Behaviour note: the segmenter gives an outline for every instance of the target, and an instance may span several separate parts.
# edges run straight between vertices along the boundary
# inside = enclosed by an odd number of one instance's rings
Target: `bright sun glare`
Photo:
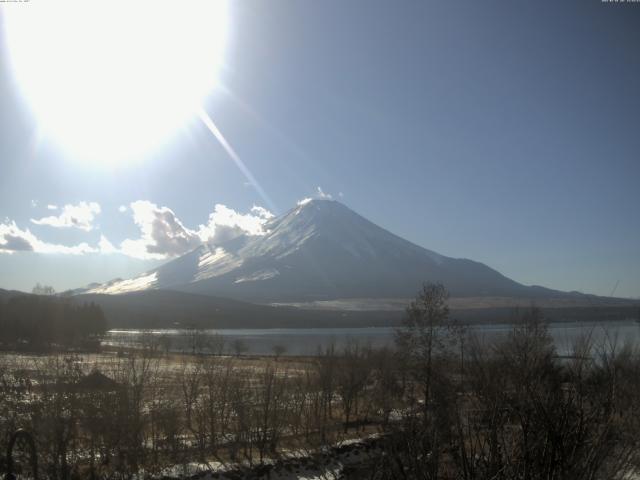
[[[44,134],[58,144],[69,154],[83,161],[113,165],[138,158],[162,144],[198,111],[204,98],[216,85],[222,60],[227,28],[227,0],[143,1],[45,0],[16,5],[6,11],[5,23],[11,57],[16,78]]]

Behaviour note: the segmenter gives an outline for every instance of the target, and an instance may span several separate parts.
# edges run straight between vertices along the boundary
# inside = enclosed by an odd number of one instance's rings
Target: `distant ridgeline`
[[[78,304],[66,299],[50,296],[28,295],[20,295],[0,300],[0,347],[7,349],[45,350],[57,347],[65,347],[92,348],[98,345],[98,337],[106,332],[107,326],[106,319],[101,308],[93,303],[85,304]]]

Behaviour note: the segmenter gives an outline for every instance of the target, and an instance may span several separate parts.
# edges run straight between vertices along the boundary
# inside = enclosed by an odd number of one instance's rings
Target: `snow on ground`
[[[194,463],[185,465],[176,466],[166,470],[162,474],[163,478],[188,478],[196,480],[236,480],[245,478],[271,480],[337,480],[343,477],[345,468],[363,463],[380,454],[380,448],[373,443],[381,437],[377,434],[373,434],[364,438],[345,440],[336,446],[311,455],[307,452],[297,451],[288,452],[285,457],[277,460],[268,460],[262,465],[251,467],[244,465],[225,465],[218,463],[207,465]]]

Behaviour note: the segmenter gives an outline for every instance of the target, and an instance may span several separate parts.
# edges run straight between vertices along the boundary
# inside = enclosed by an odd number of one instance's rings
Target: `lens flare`
[[[55,142],[70,156],[86,162],[113,164],[141,158],[164,143],[192,117],[198,114],[202,101],[216,86],[223,57],[228,21],[226,0],[147,1],[59,0],[54,2],[36,0],[25,4],[16,4],[5,10],[5,27],[12,65],[15,77],[46,138]]]
[[[238,168],[248,181],[255,189],[271,210],[275,210],[275,206],[260,184],[222,133],[204,109],[200,109],[199,116],[203,123],[216,139]]]

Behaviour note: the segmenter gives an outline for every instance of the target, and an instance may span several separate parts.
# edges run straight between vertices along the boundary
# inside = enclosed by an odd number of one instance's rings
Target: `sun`
[[[37,0],[27,3],[15,4],[5,10],[5,27],[12,66],[18,84],[37,120],[43,134],[64,149],[65,154],[85,162],[112,165],[139,159],[163,144],[200,109],[202,101],[217,85],[226,42],[228,18],[227,0],[135,1],[113,0]]]

